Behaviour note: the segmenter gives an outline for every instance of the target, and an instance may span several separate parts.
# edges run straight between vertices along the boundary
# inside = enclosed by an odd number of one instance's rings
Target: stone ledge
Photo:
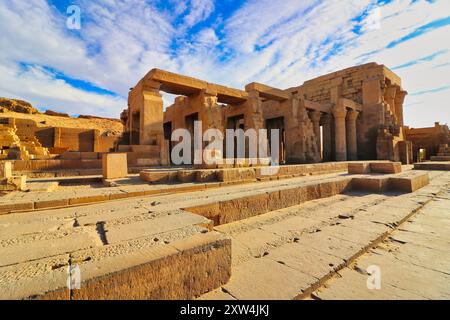
[[[81,284],[80,289],[67,289],[67,276],[66,267],[53,269],[41,277],[33,277],[16,282],[3,282],[0,286],[0,291],[5,293],[1,298],[12,299],[57,300],[114,300],[118,299],[147,300],[193,299],[205,293],[215,289],[228,282],[231,275],[231,240],[219,232],[209,232],[204,234],[199,234],[174,242],[169,245],[160,245],[149,248],[141,249],[128,254],[105,258],[95,261],[86,261],[79,264],[81,276]],[[20,269],[20,265],[6,267]]]
[[[448,162],[429,162],[415,163],[414,166],[414,170],[423,170],[450,171],[450,161]]]

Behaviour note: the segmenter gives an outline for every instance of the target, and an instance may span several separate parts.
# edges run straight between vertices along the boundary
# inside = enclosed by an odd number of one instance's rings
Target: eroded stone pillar
[[[346,133],[346,116],[347,110],[342,106],[335,106],[332,110],[335,122],[335,149],[336,153],[335,158],[336,161],[346,161],[347,159]]]
[[[258,91],[254,90],[248,92],[248,98],[246,103],[247,105],[246,109],[244,122],[245,130],[252,129],[256,130],[256,135],[258,143],[258,154],[268,154],[268,150],[269,150],[267,142],[259,145],[259,130],[264,128],[264,120],[262,112],[262,100],[260,96]],[[249,146],[246,143],[246,154],[248,155]],[[262,137],[263,140],[267,140],[266,137]]]
[[[158,145],[160,148],[160,161],[163,166],[169,163],[169,157],[164,138],[163,120],[163,101],[162,96],[159,92],[159,83],[151,87],[147,82],[142,91],[143,101],[140,107],[140,120],[139,145]]]
[[[331,161],[332,157],[332,127],[331,129],[332,118],[330,114],[326,114],[322,116],[323,138],[323,160],[326,161]]]
[[[384,98],[388,105],[388,114],[393,116],[393,121],[391,121],[393,125],[394,124],[397,123],[398,119],[397,110],[395,103],[396,98],[396,94],[399,88],[398,86],[390,86],[386,88],[385,87]]]
[[[320,126],[321,112],[319,111],[312,111],[314,112],[310,112],[310,118],[313,124],[313,129],[316,140],[317,148],[319,152],[320,155],[321,151],[321,141]]]
[[[404,125],[403,106],[404,101],[407,94],[407,92],[402,90],[399,90],[396,95],[395,100],[396,111],[398,119],[398,125],[402,126]]]
[[[357,140],[356,121],[358,117],[359,113],[360,112],[353,110],[349,110],[351,111],[347,112],[346,122],[347,156],[348,160],[353,161],[353,160],[357,160],[358,156],[357,151]]]

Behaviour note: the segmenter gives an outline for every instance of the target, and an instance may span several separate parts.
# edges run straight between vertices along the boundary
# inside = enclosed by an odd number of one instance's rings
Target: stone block
[[[195,181],[196,177],[196,171],[194,170],[179,170],[177,173],[178,181],[183,183],[187,182],[191,182]]]
[[[365,191],[379,193],[383,192],[387,190],[389,185],[389,177],[376,176],[374,177],[363,177],[353,178],[352,183],[352,189],[359,191]]]
[[[60,155],[60,159],[65,160],[81,160],[81,152],[65,152]]]
[[[8,213],[11,212],[26,211],[33,210],[34,208],[34,203],[32,202],[25,202],[21,203],[14,203],[12,204],[8,203],[4,204],[0,204],[0,214]]]
[[[173,182],[177,181],[178,177],[178,175],[176,171],[154,170],[144,170],[140,172],[140,178],[145,181],[152,183],[166,183]]]
[[[431,156],[430,159],[432,161],[440,161],[438,162],[450,161],[450,156]]]
[[[69,202],[69,200],[67,199],[57,199],[55,200],[50,200],[40,201],[36,201],[34,205],[36,210],[37,209],[53,208],[60,207],[64,207],[68,206]]]
[[[414,170],[429,170],[446,171],[450,171],[450,162],[423,162],[419,163],[415,163],[414,166]]]
[[[98,262],[88,263],[83,269],[83,276],[80,290],[73,290],[73,300],[124,299],[130,299],[134,300],[143,299],[157,300],[182,299],[193,299],[204,293],[215,289],[228,282],[231,274],[231,240],[216,232],[210,232],[205,234],[196,235],[189,238],[174,242],[170,245],[144,249],[132,254],[105,259]]]
[[[0,179],[3,178],[8,178],[12,177],[12,163],[8,161],[2,161],[0,164]]]
[[[103,179],[109,179],[124,178],[128,176],[127,153],[107,153],[103,155],[102,159]]]
[[[98,152],[81,152],[80,155],[82,160],[87,159],[91,160],[94,159],[99,159],[100,155]]]
[[[389,188],[392,190],[397,191],[410,193],[416,191],[421,188],[429,184],[429,177],[428,173],[424,172],[409,172],[405,174],[390,178],[389,184]]]
[[[381,173],[390,174],[401,173],[402,171],[402,166],[401,162],[371,162],[370,165],[370,169],[372,173]]]
[[[0,179],[0,190],[3,191],[25,191],[27,188],[26,181],[26,177],[27,176],[24,175],[20,176],[13,176],[8,178]]]
[[[85,197],[73,198],[69,199],[69,203],[70,205],[74,205],[90,203],[100,202],[109,200],[109,195],[95,195],[91,196],[87,196]]]
[[[196,172],[196,176],[195,180],[198,182],[208,182],[217,181],[218,179],[218,170],[197,170]]]
[[[231,169],[223,169],[219,171],[218,176],[218,180],[222,182],[232,182],[246,180],[256,180],[256,174],[254,169],[250,168],[235,168]]]
[[[142,167],[151,166],[155,166],[160,165],[160,160],[155,158],[156,159],[150,158],[139,158],[137,159],[136,160],[136,165]]]
[[[365,174],[370,173],[371,167],[370,169],[370,164],[366,162],[361,162],[359,163],[349,163],[348,166],[348,173],[351,174]]]

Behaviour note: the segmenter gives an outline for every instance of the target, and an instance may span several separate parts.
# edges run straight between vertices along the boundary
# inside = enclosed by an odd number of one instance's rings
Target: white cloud
[[[211,14],[214,10],[215,6],[213,0],[190,0],[188,7],[190,8],[189,13],[185,16],[184,21],[187,27],[191,27],[198,23],[203,21],[207,19]]]
[[[450,4],[447,0],[439,0],[432,3],[424,1],[395,0],[381,7],[374,6],[374,0],[286,0],[281,3],[270,0],[248,0],[228,18],[222,21],[223,12],[213,16],[219,5],[212,0],[198,0],[168,1],[164,9],[157,7],[158,1],[122,0],[79,1],[83,20],[82,29],[76,32],[65,29],[65,15],[53,8],[44,0],[28,2],[17,0],[5,0],[0,3],[0,27],[2,31],[1,46],[9,50],[0,50],[0,68],[9,71],[0,73],[0,94],[32,99],[34,103],[58,108],[75,105],[78,98],[83,108],[92,108],[91,113],[103,112],[110,116],[118,116],[119,105],[126,106],[124,99],[73,88],[67,83],[63,83],[46,69],[34,67],[24,71],[19,62],[53,68],[72,78],[86,81],[126,97],[128,91],[149,69],[157,67],[240,88],[250,81],[258,81],[283,88],[301,84],[304,80],[360,63],[375,61],[392,68],[417,60],[413,65],[395,70],[402,78],[404,87],[411,93],[439,88],[450,84],[450,41],[443,41],[448,38],[449,26],[436,29],[387,49],[389,44],[408,35],[418,28],[448,15]],[[405,111],[407,122],[414,126],[432,125],[435,119],[450,123],[450,114],[444,106],[448,100],[448,91],[443,90],[426,94],[407,96]],[[430,61],[422,59],[437,52],[443,52]],[[365,11],[369,10],[362,20],[354,20]]]
[[[94,114],[104,116],[117,115],[126,107],[127,101],[121,98],[108,95],[101,95],[81,90],[74,88],[61,79],[57,79],[49,72],[39,67],[29,67],[24,71],[20,68],[0,66],[0,72],[2,75],[2,84],[1,89],[2,95],[13,98],[25,99],[32,102],[37,105],[64,112],[71,114]]]

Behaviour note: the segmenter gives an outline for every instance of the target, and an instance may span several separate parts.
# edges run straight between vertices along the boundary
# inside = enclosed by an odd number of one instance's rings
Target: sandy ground
[[[33,120],[37,122],[38,127],[58,127],[75,128],[92,129],[96,129],[100,130],[101,134],[107,132],[111,132],[115,134],[121,134],[123,131],[123,126],[121,122],[107,119],[93,119],[71,118],[52,116],[41,114],[28,114],[12,112],[5,112],[0,114],[0,118],[7,118],[28,119]]]

